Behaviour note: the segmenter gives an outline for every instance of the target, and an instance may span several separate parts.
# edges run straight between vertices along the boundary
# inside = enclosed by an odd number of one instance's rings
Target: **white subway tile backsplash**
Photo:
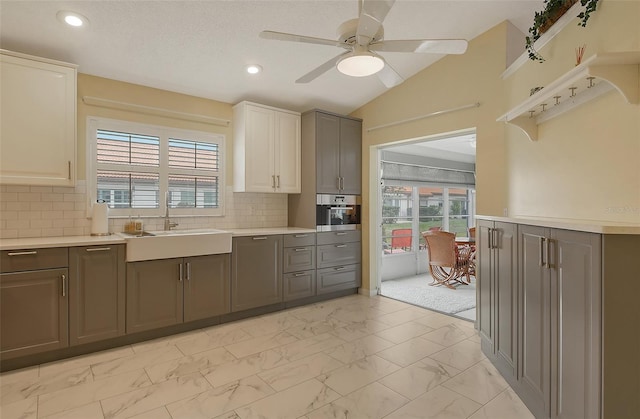
[[[0,238],[19,238],[88,235],[91,230],[91,220],[86,217],[86,182],[80,180],[76,187],[55,187],[0,185]],[[173,221],[178,222],[181,229],[207,228],[229,229],[234,228],[279,227],[287,226],[287,196],[282,194],[234,193],[229,186],[225,191],[225,215],[216,217],[171,217]],[[163,226],[163,218],[144,218],[145,230],[161,230]],[[124,225],[128,220],[123,218],[110,218],[109,223],[110,231],[115,232],[123,231]]]

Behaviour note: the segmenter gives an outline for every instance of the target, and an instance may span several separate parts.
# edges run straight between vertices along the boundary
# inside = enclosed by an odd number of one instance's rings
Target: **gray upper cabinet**
[[[70,345],[77,345],[120,336],[125,333],[125,252],[124,245],[76,247],[69,249],[69,313]]]
[[[68,255],[66,247],[55,249],[34,249],[10,251],[3,251],[0,278],[0,358],[4,360],[68,347]]]
[[[330,194],[346,194],[361,195],[361,159],[362,121],[316,111],[316,157],[317,161],[316,180],[317,193]]]
[[[185,267],[184,296],[184,322],[212,317],[230,312],[230,254],[219,254],[185,258],[184,263]]]
[[[235,312],[267,305],[283,302],[282,282],[283,264],[283,235],[267,235],[265,236],[234,237],[232,244],[231,295],[231,311]]]
[[[478,275],[478,291],[479,308],[478,322],[481,336],[481,345],[483,350],[505,377],[511,378],[512,383],[517,379],[517,309],[518,305],[517,284],[517,224],[478,220],[477,225],[477,243],[479,264]]]

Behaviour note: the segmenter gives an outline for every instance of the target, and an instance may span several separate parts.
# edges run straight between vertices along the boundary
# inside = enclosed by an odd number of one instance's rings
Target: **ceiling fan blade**
[[[363,45],[367,45],[374,37],[382,25],[382,23],[391,8],[395,2],[395,0],[363,0],[361,4],[361,10],[356,34],[358,44]]]
[[[298,42],[315,44],[335,46],[343,47],[346,45],[338,41],[327,39],[311,37],[294,34],[285,33],[272,31],[263,31],[258,35],[264,39],[268,39],[284,41]]]
[[[386,87],[389,88],[396,86],[402,83],[404,80],[385,60],[385,65],[382,70],[380,70],[377,74],[379,78]]]
[[[295,81],[297,83],[309,83],[335,66],[338,60],[343,56],[350,53],[346,52],[331,59],[317,67],[308,73],[304,75]]]
[[[463,39],[423,39],[419,40],[390,40],[378,42],[370,44],[370,49],[374,51],[395,52],[410,52],[421,53],[444,54],[462,54],[466,51],[468,43]]]

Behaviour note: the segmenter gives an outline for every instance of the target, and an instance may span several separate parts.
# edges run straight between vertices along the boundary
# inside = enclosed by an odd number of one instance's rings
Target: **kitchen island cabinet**
[[[640,319],[637,297],[640,293],[640,281],[629,280],[635,271],[633,263],[640,252],[640,224],[582,222],[555,219],[491,217],[478,216],[479,259],[478,264],[480,298],[478,322],[481,334],[483,351],[537,418],[595,418],[612,419],[640,417],[640,383],[637,378],[640,373],[640,334],[628,331],[637,329]],[[508,232],[509,240],[498,240],[499,247],[509,249],[505,257],[497,256],[498,260],[513,260],[517,271],[516,282],[506,283],[508,295],[499,290],[504,287],[503,272],[513,279],[513,265],[509,270],[501,269],[502,262],[496,263],[494,252],[487,251],[487,242],[497,237],[490,230],[511,224],[517,230],[517,245],[513,243],[513,232]],[[514,359],[501,349],[501,332],[512,330],[507,348],[517,348]],[[517,299],[514,303],[510,297],[515,284]],[[482,291],[491,283],[498,289]],[[516,318],[516,328],[507,327]],[[513,258],[513,249],[517,249],[517,258]]]

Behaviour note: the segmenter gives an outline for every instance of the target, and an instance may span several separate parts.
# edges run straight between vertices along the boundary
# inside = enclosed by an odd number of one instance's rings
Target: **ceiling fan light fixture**
[[[371,75],[378,72],[384,68],[385,63],[382,57],[369,51],[361,52],[355,51],[346,55],[338,61],[336,67],[343,74],[354,77],[362,77]]]

